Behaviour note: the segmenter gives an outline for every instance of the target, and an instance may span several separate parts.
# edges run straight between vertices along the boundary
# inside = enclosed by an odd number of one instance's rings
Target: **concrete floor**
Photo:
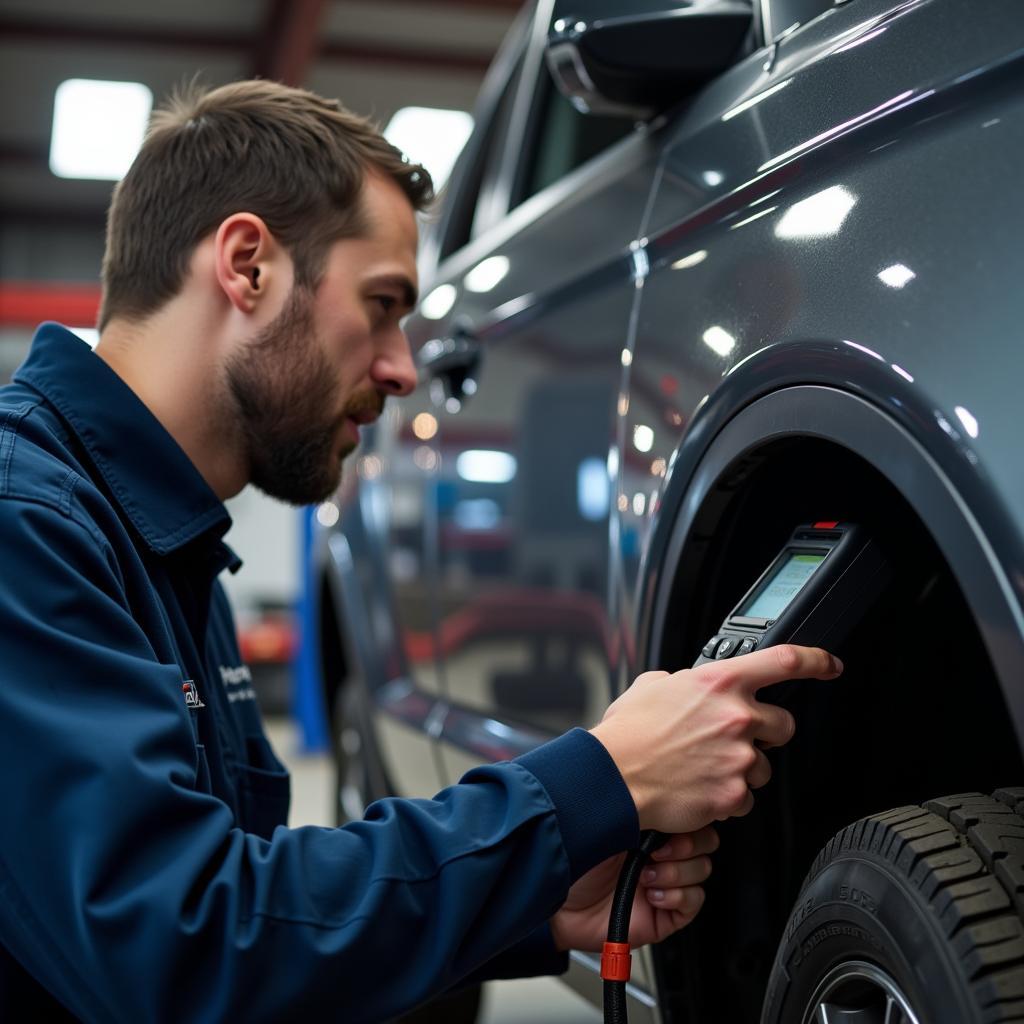
[[[539,1020],[547,1024],[601,1024],[601,1013],[559,982],[549,977],[487,983],[485,988],[484,1009],[478,1024],[533,1024]],[[292,804],[289,825],[333,825],[333,764],[327,755],[302,755],[294,725],[288,718],[270,718],[266,723],[268,735],[275,750],[292,774]]]

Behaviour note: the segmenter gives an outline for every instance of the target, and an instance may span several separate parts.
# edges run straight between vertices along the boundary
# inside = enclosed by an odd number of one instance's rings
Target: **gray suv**
[[[838,683],[786,684],[775,697],[797,716],[797,738],[773,756],[774,778],[748,817],[723,823],[705,908],[692,926],[641,956],[628,992],[633,1021],[793,1024],[956,1024],[1024,1020],[1024,789],[1024,545],[1022,230],[1024,209],[1024,3],[1013,0],[542,0],[519,17],[480,91],[475,128],[424,242],[422,304],[406,326],[423,371],[420,389],[385,413],[323,520],[315,548],[325,706],[335,729],[340,819],[382,794],[429,795],[478,762],[511,757],[574,725],[592,725],[610,700],[644,669],[686,667],[797,525],[820,520],[860,522],[887,554],[894,582],[840,649],[848,669]],[[566,982],[599,1003],[596,958],[575,954]]]

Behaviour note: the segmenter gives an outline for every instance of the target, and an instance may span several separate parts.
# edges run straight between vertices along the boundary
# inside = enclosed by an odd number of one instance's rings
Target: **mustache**
[[[378,417],[382,414],[385,403],[385,396],[376,390],[370,389],[352,396],[345,406],[344,415],[356,417],[370,413]]]

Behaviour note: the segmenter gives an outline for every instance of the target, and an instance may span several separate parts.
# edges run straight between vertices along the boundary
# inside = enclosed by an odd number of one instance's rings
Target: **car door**
[[[437,269],[424,268],[425,299],[407,327],[435,401],[438,652],[441,686],[449,705],[438,734],[444,770],[452,781],[471,765],[515,755],[576,724],[592,724],[609,701],[619,652],[611,583],[609,507],[618,454],[615,443],[624,355],[635,291],[634,240],[649,190],[657,151],[648,131],[620,118],[584,118],[556,91],[543,60],[552,3],[540,3],[492,124],[478,124],[477,135],[488,144],[471,143],[451,187],[479,180],[471,211],[454,196],[427,253]]]

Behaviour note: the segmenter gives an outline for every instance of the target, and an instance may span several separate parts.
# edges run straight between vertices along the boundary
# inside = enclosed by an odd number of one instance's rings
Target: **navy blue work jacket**
[[[637,841],[636,810],[614,763],[591,734],[576,730],[513,762],[481,767],[431,800],[384,800],[345,828],[287,828],[288,777],[266,741],[238,651],[230,609],[216,576],[240,563],[222,541],[230,517],[186,455],[127,385],[87,346],[55,323],[38,330],[29,357],[0,396],[0,748],[5,783],[0,818],[0,1020],[172,1021],[384,1020],[463,980],[564,970],[545,923],[583,871]]]

